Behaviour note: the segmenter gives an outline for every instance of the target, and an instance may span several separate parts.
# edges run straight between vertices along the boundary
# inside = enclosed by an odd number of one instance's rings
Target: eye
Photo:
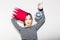
[[[29,20],[32,20],[32,18],[29,18]]]

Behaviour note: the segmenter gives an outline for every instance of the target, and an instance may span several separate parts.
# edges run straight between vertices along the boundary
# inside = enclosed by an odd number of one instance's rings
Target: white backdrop
[[[33,17],[34,17],[34,16],[37,11],[37,4],[40,2],[42,2],[42,0],[0,0],[0,40],[21,40],[21,38],[20,34],[16,29],[11,22],[11,18],[13,17],[11,17],[13,12],[12,12],[15,7],[18,7],[28,12],[32,13]],[[46,19],[44,25],[39,29],[37,33],[38,33],[38,40],[60,40],[60,1],[58,0],[43,0],[43,6],[45,14]],[[33,24],[35,23],[34,21]]]

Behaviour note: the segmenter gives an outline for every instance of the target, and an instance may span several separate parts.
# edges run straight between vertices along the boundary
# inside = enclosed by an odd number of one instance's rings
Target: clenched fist
[[[38,9],[42,9],[43,7],[43,3],[38,3]]]

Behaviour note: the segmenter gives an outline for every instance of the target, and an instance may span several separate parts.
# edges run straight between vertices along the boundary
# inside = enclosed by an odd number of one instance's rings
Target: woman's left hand
[[[38,3],[38,9],[42,9],[43,7],[43,3]]]

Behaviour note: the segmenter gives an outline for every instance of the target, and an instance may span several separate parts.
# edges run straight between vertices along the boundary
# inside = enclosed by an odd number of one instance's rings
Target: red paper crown
[[[18,20],[24,21],[28,13],[28,12],[23,11],[22,9],[16,8],[15,7],[15,11],[12,11],[16,14],[13,14],[14,18],[16,18]]]

